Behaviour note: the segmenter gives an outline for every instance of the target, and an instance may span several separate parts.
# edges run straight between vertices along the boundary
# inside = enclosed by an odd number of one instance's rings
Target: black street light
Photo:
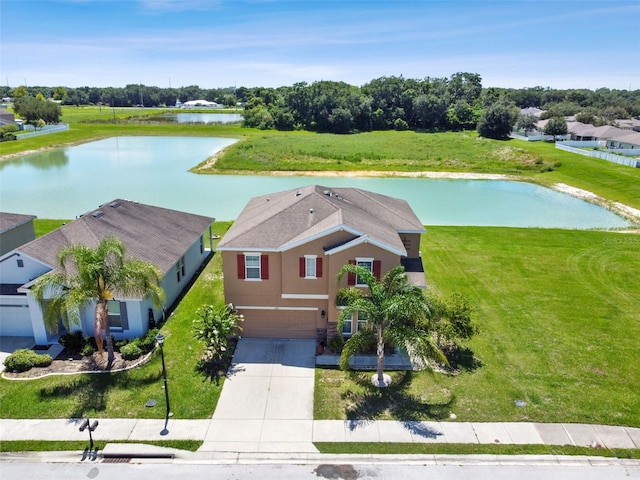
[[[164,385],[166,405],[166,417],[167,421],[172,414],[170,409],[169,392],[168,394],[167,378],[163,347],[165,336],[159,333],[156,337],[157,344],[159,345],[161,354]]]

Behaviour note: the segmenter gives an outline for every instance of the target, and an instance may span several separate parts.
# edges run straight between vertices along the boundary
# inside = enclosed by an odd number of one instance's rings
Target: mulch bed
[[[127,360],[123,359],[119,352],[115,352],[115,359],[110,368],[108,368],[107,361],[107,353],[105,352],[101,355],[96,352],[89,356],[69,355],[63,350],[52,362],[48,367],[36,367],[24,372],[14,372],[6,371],[2,373],[4,377],[10,379],[33,379],[55,374],[99,373],[112,372],[130,368],[145,363],[149,357],[149,354],[133,360]]]

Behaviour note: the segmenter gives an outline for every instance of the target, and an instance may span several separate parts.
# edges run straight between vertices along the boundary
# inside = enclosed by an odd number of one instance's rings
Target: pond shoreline
[[[190,171],[197,174],[250,175],[273,176],[339,177],[362,178],[417,178],[479,180],[498,180],[517,181],[537,184],[569,195],[602,207],[632,222],[637,225],[626,231],[634,233],[640,233],[640,210],[625,204],[607,199],[592,192],[562,183],[547,185],[541,184],[534,179],[517,175],[468,172],[416,171],[381,171],[369,170],[347,171],[308,171],[304,170],[288,171],[238,171],[234,170],[224,171],[213,168],[217,160],[225,152],[226,146],[200,164],[194,167]],[[10,160],[16,157],[38,153],[61,147],[59,146],[51,146],[0,156],[0,162]],[[92,138],[70,143],[64,146],[75,146],[100,139]]]

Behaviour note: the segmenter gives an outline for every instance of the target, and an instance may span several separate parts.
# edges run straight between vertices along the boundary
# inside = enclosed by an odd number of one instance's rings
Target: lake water
[[[242,121],[244,117],[240,114],[232,113],[178,113],[174,114],[166,114],[162,116],[177,123],[193,123],[216,124],[238,123]]]
[[[356,187],[406,199],[425,225],[468,225],[569,228],[573,229],[618,228],[629,226],[629,222],[605,209],[553,190],[526,183],[509,181],[388,178],[246,176],[228,175],[197,175],[188,170],[221,149],[234,143],[233,139],[201,137],[116,137],[76,146],[28,155],[0,163],[0,211],[33,214],[41,218],[74,218],[116,198],[123,198],[158,206],[211,216],[221,220],[235,219],[250,197],[315,183],[330,187]]]

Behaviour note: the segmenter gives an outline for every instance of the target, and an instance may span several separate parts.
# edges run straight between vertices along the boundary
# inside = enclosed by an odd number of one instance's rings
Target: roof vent
[[[121,204],[121,203],[117,201],[115,201],[110,204],[110,206],[113,208],[117,208],[122,205]]]
[[[301,195],[301,191],[299,190],[295,192],[297,193],[294,195],[299,196]]]
[[[104,212],[100,210],[97,210],[91,213],[92,217],[97,218],[99,218],[103,216],[104,214]]]
[[[332,196],[332,194],[330,190],[324,190],[323,194],[330,197]]]
[[[312,208],[310,208],[309,212],[312,213],[314,213],[314,209]]]

